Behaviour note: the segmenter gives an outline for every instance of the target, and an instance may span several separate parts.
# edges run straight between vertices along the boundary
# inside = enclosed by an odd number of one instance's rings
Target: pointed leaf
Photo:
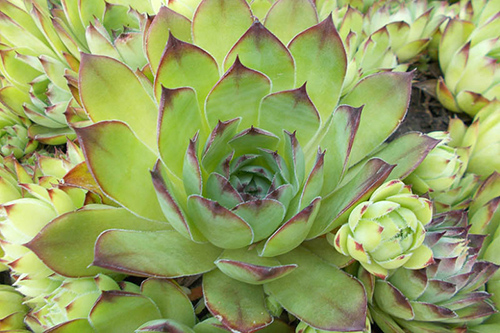
[[[319,210],[320,202],[320,198],[316,198],[310,205],[306,207],[285,223],[267,240],[260,255],[264,257],[273,257],[290,251],[300,245],[306,238]]]
[[[105,121],[83,128],[75,129],[86,158],[86,160],[94,178],[104,193],[133,212],[143,217],[160,221],[165,219],[158,203],[153,185],[150,179],[149,171],[154,165],[156,157],[134,134],[126,124],[116,121]]]
[[[231,211],[249,224],[254,234],[253,242],[257,242],[267,237],[276,230],[276,229],[282,222],[285,215],[285,208],[279,201],[266,199],[259,200],[247,201],[239,204]]]
[[[392,166],[379,159],[372,159],[364,165],[362,169],[351,181],[322,199],[322,203],[317,217],[309,233],[307,238],[310,239],[332,230],[341,225],[347,220],[347,216],[357,203],[367,199],[375,189],[381,185],[390,173],[394,166]]]
[[[190,300],[180,286],[170,280],[150,278],[144,281],[141,285],[141,294],[152,299],[161,312],[162,318],[168,318],[191,327],[194,326],[196,319],[193,307]]]
[[[266,130],[271,131],[277,135],[281,136],[284,129],[292,133],[296,131],[298,141],[304,146],[313,138],[319,128],[321,121],[318,112],[309,97],[306,90],[306,84],[301,87],[293,90],[282,91],[268,95],[262,101],[259,112],[259,126]]]
[[[152,129],[156,127],[158,113],[157,106],[142,86],[139,80],[132,70],[122,63],[111,58],[82,53],[80,66],[79,89],[84,107],[91,119],[95,122],[106,120],[120,120],[128,124],[136,134],[151,150],[156,151],[156,135]]]
[[[77,319],[71,320],[55,326],[54,326],[45,332],[50,333],[71,333],[75,332],[88,333],[95,333],[95,330],[89,322],[87,318],[81,318]]]
[[[389,282],[382,280],[377,280],[374,295],[374,299],[378,306],[382,308],[387,312],[395,317],[407,320],[412,320],[414,317],[414,312],[412,307],[408,299],[396,288]]]
[[[295,77],[294,71],[295,67],[293,58],[289,51],[281,41],[262,25],[259,21],[255,21],[245,34],[241,37],[228,54],[224,61],[224,69],[227,70],[234,62],[237,56],[248,67],[263,73],[268,76],[272,83],[272,91],[275,92],[293,88]]]
[[[202,159],[202,165],[207,172],[212,172],[217,168],[231,152],[230,148],[228,144],[229,140],[233,138],[240,123],[240,119],[238,118],[222,122],[220,122],[216,125],[209,138],[204,149]]]
[[[260,257],[255,249],[251,250],[244,248],[243,249],[233,250],[225,250],[215,263],[222,272],[230,277],[239,281],[251,284],[263,284],[280,278],[293,271],[298,266],[294,265],[282,265],[277,259]]]
[[[191,139],[188,148],[185,155],[183,166],[182,179],[185,191],[187,196],[192,194],[196,194],[201,195],[202,191],[203,181],[201,172],[200,165],[197,154],[197,136],[192,140]]]
[[[158,69],[154,84],[154,88],[156,99],[159,100],[162,92],[162,86],[170,89],[182,87],[191,87],[196,93],[199,106],[202,110],[207,95],[219,78],[218,68],[217,64],[210,54],[197,46],[178,40],[171,33],[165,51],[162,56]]]
[[[297,34],[318,23],[318,17],[312,1],[308,0],[303,1],[289,0],[280,0],[275,2],[265,17],[265,26],[285,44],[287,44]]]
[[[271,83],[269,79],[264,75],[256,71],[250,69],[242,65],[237,57],[235,61],[231,67],[224,75],[209,94],[206,101],[206,114],[210,126],[214,127],[218,121],[224,121],[238,117],[242,118],[240,126],[243,128],[247,128],[253,125],[257,125],[258,113],[260,103],[263,97],[270,93]]]
[[[188,198],[188,212],[193,221],[196,226],[210,242],[219,247],[224,248],[240,248],[252,243],[254,235],[252,229],[249,224],[235,214],[215,202],[196,195],[193,195]]]
[[[388,163],[396,165],[387,179],[387,181],[395,179],[404,179],[420,164],[427,155],[440,141],[418,132],[411,132],[405,134],[390,142],[374,154],[370,155],[370,158],[380,158]]]
[[[122,332],[126,332],[134,330],[140,326],[145,322],[161,318],[161,314],[155,304],[148,298],[139,294],[130,293],[121,291],[103,291],[93,307],[89,315],[89,321],[97,332],[107,332],[115,330]]]
[[[338,185],[346,169],[353,143],[359,124],[360,119],[362,112],[362,108],[354,108],[342,105],[338,107],[329,121],[327,130],[321,142],[320,147],[326,150],[325,157],[324,180],[323,188],[321,192],[323,196],[332,192]]]
[[[96,243],[94,265],[137,276],[167,277],[171,278],[189,275],[201,274],[214,268],[214,261],[222,251],[210,244],[199,244],[187,239],[175,231],[159,231],[153,232],[118,230],[107,230],[99,236]]]
[[[156,73],[158,67],[168,40],[169,34],[166,32],[170,31],[177,39],[187,42],[191,42],[191,21],[168,7],[162,6],[152,21],[146,36],[145,47],[145,51],[149,61],[149,64],[153,73]]]
[[[345,51],[341,39],[336,30],[331,17],[325,18],[325,20],[301,33],[294,38],[288,46],[296,62],[296,85],[299,86],[307,82],[309,94],[322,119],[327,119],[333,111],[338,102],[342,88],[347,67],[347,60]]]
[[[240,195],[234,188],[230,183],[228,179],[217,173],[212,173],[208,178],[206,185],[206,193],[205,195],[207,198],[217,202],[227,209],[231,209],[235,206],[243,201]]]
[[[78,277],[83,276],[93,276],[103,270],[97,267],[87,267],[92,263],[94,256],[94,245],[99,234],[108,229],[144,230],[151,231],[172,229],[168,224],[150,221],[140,218],[121,208],[112,208],[108,206],[104,206],[97,208],[89,208],[62,215],[52,221],[27,245],[49,268],[64,276]]]
[[[252,332],[271,324],[273,318],[268,312],[265,305],[265,295],[262,286],[252,285],[235,280],[230,278],[217,269],[204,275],[203,280],[203,289],[206,306],[212,314],[233,331],[244,332]]]
[[[224,59],[229,50],[253,23],[252,14],[250,8],[245,0],[203,0],[198,7],[194,15],[192,27],[193,39],[195,43],[208,52],[217,60],[218,64],[222,65]]]
[[[178,177],[182,178],[183,162],[183,157],[189,145],[190,140],[202,127],[202,117],[196,101],[196,93],[190,88],[184,88],[172,89],[162,88],[158,129],[158,146],[161,158],[165,163]]]
[[[162,319],[150,321],[140,326],[134,333],[149,332],[156,332],[161,333],[159,332],[180,333],[195,333],[195,331],[191,329],[192,325],[185,325],[178,322],[174,320],[168,319]]]
[[[361,330],[365,329],[366,313],[366,295],[362,284],[336,267],[327,263],[304,248],[299,247],[291,252],[278,257],[283,264],[295,264],[299,265],[294,271],[278,280],[264,285],[266,292],[272,296],[289,312],[307,324],[317,329],[332,331]]]

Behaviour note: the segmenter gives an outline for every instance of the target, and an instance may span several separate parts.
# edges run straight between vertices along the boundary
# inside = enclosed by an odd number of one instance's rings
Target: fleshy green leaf
[[[174,320],[168,319],[163,319],[157,320],[150,321],[140,326],[134,333],[148,332],[152,333],[155,332],[162,333],[160,332],[179,333],[195,333],[195,331],[190,328],[192,326],[185,325]]]
[[[328,122],[326,132],[320,143],[321,149],[326,149],[325,156],[324,179],[323,189],[320,193],[324,196],[332,192],[338,185],[346,169],[351,151],[353,142],[357,132],[362,111],[362,108],[353,108],[349,106],[343,105],[338,107]]]
[[[206,101],[206,114],[210,126],[214,127],[218,121],[224,121],[238,117],[242,118],[240,126],[246,128],[257,124],[259,106],[263,97],[270,93],[271,87],[271,82],[266,76],[256,71],[250,69],[242,65],[237,57],[235,61],[231,67],[224,75],[209,94]]]
[[[217,248],[210,244],[199,244],[187,239],[176,231],[160,231],[152,232],[117,230],[108,230],[101,234],[96,243],[94,265],[133,275],[158,277],[158,276],[171,278],[189,275],[201,274],[214,268],[214,261],[221,254],[221,249]]]
[[[372,159],[366,163],[360,171],[348,182],[345,185],[323,198],[319,213],[309,233],[307,238],[310,239],[332,230],[344,223],[348,215],[357,203],[367,199],[375,189],[381,185],[390,173],[394,166],[392,166],[379,159]]]
[[[266,257],[271,257],[288,252],[300,245],[306,238],[319,210],[320,203],[320,199],[316,198],[310,205],[306,207],[285,223],[267,240],[261,253],[261,256]]]
[[[148,298],[139,294],[117,291],[103,291],[101,295],[92,309],[89,315],[89,320],[97,332],[112,332],[110,331],[129,332],[137,328],[145,322],[161,318],[161,314],[155,304]]]
[[[265,17],[265,26],[285,44],[287,44],[294,36],[308,28],[318,23],[318,18],[316,9],[311,1],[307,0],[280,0],[275,2]]]
[[[232,212],[228,210],[216,202],[196,195],[193,195],[188,198],[188,208],[189,214],[192,218],[193,222],[196,226],[210,242],[219,247],[224,248],[240,248],[245,246],[251,244],[254,236],[252,229],[249,224]]]
[[[272,83],[272,91],[275,92],[293,88],[295,78],[294,69],[295,69],[293,57],[283,43],[264,27],[259,21],[255,21],[245,34],[241,37],[228,54],[224,61],[224,67],[226,71],[234,62],[237,56],[247,67],[263,73],[269,77]]]
[[[130,68],[116,60],[108,57],[92,55],[83,53],[80,66],[79,89],[84,107],[91,119],[95,122],[106,120],[120,120],[128,124],[135,133],[151,150],[156,151],[156,134],[151,129],[156,127],[158,113],[156,104],[144,89],[139,80]]]
[[[217,269],[204,275],[203,280],[203,288],[206,305],[210,312],[226,326],[235,331],[244,332],[251,332],[269,325],[274,319],[268,312],[265,305],[265,295],[262,286],[252,285],[235,280],[230,278]]]
[[[195,90],[200,109],[203,109],[205,99],[207,95],[219,78],[218,68],[217,64],[210,54],[197,46],[179,40],[170,34],[166,48],[162,56],[158,69],[154,84],[154,88],[156,99],[159,100],[162,92],[162,86],[170,89],[182,87],[190,87]]]
[[[54,333],[72,333],[76,332],[85,333],[95,333],[95,330],[89,322],[87,318],[81,318],[65,322],[59,325],[53,327],[47,332]]]
[[[387,179],[387,181],[395,179],[404,179],[420,164],[427,155],[440,141],[416,132],[412,132],[403,135],[392,141],[370,156],[370,158],[379,158],[388,163],[396,165]]]
[[[169,31],[178,39],[187,42],[191,42],[191,21],[182,15],[167,7],[162,6],[152,21],[146,36],[145,49],[152,72],[156,73],[158,67],[163,53],[167,43],[169,34],[165,33]]]
[[[152,299],[161,312],[162,318],[169,318],[190,327],[194,326],[196,319],[193,307],[189,299],[180,286],[170,280],[162,279],[155,279],[151,278],[144,281],[141,285],[141,293],[146,296]]]
[[[266,292],[271,295],[289,312],[304,322],[315,328],[329,331],[364,330],[367,310],[365,292],[361,283],[336,267],[327,263],[306,249],[300,247],[279,257],[280,262],[287,264],[295,264],[299,265],[294,271],[278,280],[264,285]]]
[[[189,145],[190,140],[202,127],[202,117],[197,104],[196,93],[190,88],[186,88],[172,89],[162,88],[158,131],[158,146],[161,158],[164,162],[178,177],[182,178],[183,166],[183,157]]]
[[[276,200],[263,199],[259,200],[247,201],[240,204],[235,207],[232,212],[237,215],[249,224],[253,230],[254,236],[253,242],[257,242],[265,238],[275,231],[277,227],[281,224],[285,215],[285,207],[280,202]]]
[[[86,160],[93,175],[103,192],[133,212],[146,218],[161,221],[165,219],[157,200],[156,194],[150,176],[149,171],[154,165],[157,157],[138,139],[126,124],[116,121],[105,121],[82,128],[75,129],[80,143],[86,156]]]
[[[245,0],[203,0],[198,7],[193,18],[192,30],[194,42],[202,48],[208,51],[217,60],[218,64],[222,65],[224,59],[229,50],[253,23],[252,14],[250,8]]]
[[[338,102],[342,88],[347,67],[347,60],[345,50],[340,37],[334,25],[331,16],[327,19],[301,33],[294,38],[288,46],[296,62],[296,86],[299,86],[307,82],[309,95],[317,109],[322,119],[327,119],[333,111]]]
[[[360,81],[346,96],[341,99],[340,103],[358,107],[364,105],[357,133],[353,144],[352,153],[349,161],[349,165],[354,165],[385,141],[397,128],[406,114],[410,98],[412,73],[390,72],[385,73],[380,73],[369,76]]]
[[[221,271],[230,277],[242,282],[253,284],[263,284],[280,278],[289,273],[298,266],[294,265],[282,265],[276,258],[267,258],[258,256],[256,249],[248,250],[250,249],[242,248],[244,249],[232,250],[225,250],[215,263]]]
[[[168,224],[146,220],[138,217],[124,209],[105,206],[97,206],[62,215],[50,222],[27,246],[40,257],[45,264],[60,275],[73,277],[86,276],[93,276],[104,270],[97,267],[87,267],[92,263],[94,256],[94,245],[99,234],[106,230],[111,229],[148,230],[148,231],[167,230],[172,229]]]
[[[313,138],[319,128],[321,121],[318,112],[309,97],[306,90],[306,84],[301,87],[293,90],[283,91],[271,94],[265,97],[262,101],[259,112],[259,126],[264,129],[281,136],[284,129],[291,133],[297,130],[296,134],[298,141],[304,146]]]

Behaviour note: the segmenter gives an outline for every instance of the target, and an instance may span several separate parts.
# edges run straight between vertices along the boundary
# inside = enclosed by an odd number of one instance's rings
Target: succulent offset
[[[421,269],[433,263],[433,252],[423,243],[425,238],[425,225],[431,220],[432,216],[431,202],[427,199],[417,197],[413,195],[409,187],[400,181],[395,180],[382,185],[373,193],[368,201],[358,204],[350,214],[348,222],[339,229],[333,238],[333,234],[328,235],[329,242],[341,253],[347,256],[351,256],[358,261],[370,273],[384,279],[388,276],[389,271],[401,267],[412,269]]]

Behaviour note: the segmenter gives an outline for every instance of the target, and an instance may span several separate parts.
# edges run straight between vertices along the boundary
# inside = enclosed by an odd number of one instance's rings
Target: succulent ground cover
[[[5,280],[0,289],[0,332],[380,332],[496,332],[499,328],[500,167],[499,45],[500,4],[494,0],[448,1],[286,0],[72,1],[0,0],[0,269]]]

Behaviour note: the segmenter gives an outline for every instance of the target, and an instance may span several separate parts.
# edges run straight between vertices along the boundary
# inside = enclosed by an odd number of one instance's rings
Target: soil
[[[428,133],[434,131],[447,131],[449,121],[451,117],[459,117],[467,123],[471,122],[471,118],[464,114],[456,114],[445,109],[438,100],[436,94],[436,88],[437,80],[440,75],[439,67],[437,63],[432,63],[425,66],[425,68],[419,68],[413,82],[411,99],[407,115],[396,132],[393,134],[392,138],[411,131],[418,131],[424,133]]]

